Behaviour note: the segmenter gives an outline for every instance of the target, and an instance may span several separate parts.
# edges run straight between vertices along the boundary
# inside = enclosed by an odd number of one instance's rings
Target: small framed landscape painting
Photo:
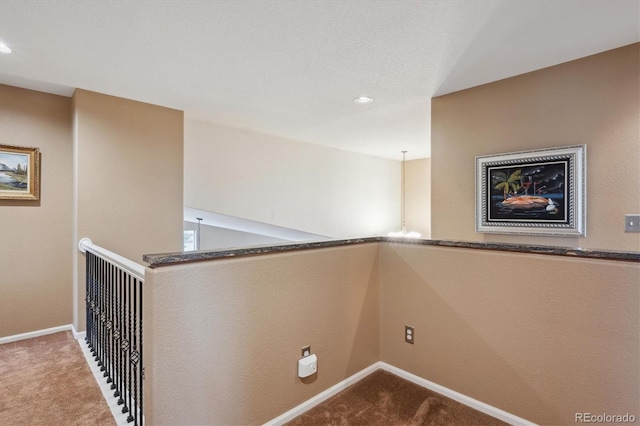
[[[586,145],[571,146],[476,157],[476,232],[561,236],[586,236]]]
[[[38,148],[31,148],[6,145],[0,144],[0,199],[25,200],[39,200],[40,196],[40,152]]]

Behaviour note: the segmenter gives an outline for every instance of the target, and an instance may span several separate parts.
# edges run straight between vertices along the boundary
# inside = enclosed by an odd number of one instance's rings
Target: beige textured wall
[[[77,188],[77,238],[90,237],[94,243],[142,264],[142,255],[148,253],[182,251],[183,201],[183,112],[83,90],[76,90],[73,99],[74,127],[74,139],[76,154],[75,168]],[[78,327],[84,330],[84,271],[84,256],[78,252]]]
[[[381,360],[439,384],[539,424],[549,425],[574,424],[576,412],[640,415],[640,348],[638,329],[640,322],[640,263],[599,261],[550,256],[503,253],[487,251],[392,244],[381,244],[381,264]],[[404,343],[403,328],[406,323],[415,327],[415,345]]]
[[[72,160],[71,107],[69,98],[0,85],[0,144],[6,144],[41,148],[41,197],[39,201],[20,201],[0,200],[0,337],[13,335],[72,323],[72,267],[71,263],[72,203]]]
[[[640,44],[635,44],[567,63],[432,99],[432,238],[437,239],[530,243],[607,249],[640,250],[640,234],[623,233],[624,214],[640,213],[640,96]],[[532,237],[475,233],[475,218],[474,174],[475,156],[587,143],[587,238]]]
[[[262,424],[379,360],[531,421],[544,425],[573,424],[576,412],[631,414],[640,418],[640,337],[637,330],[640,324],[640,264],[636,263],[389,243],[379,243],[214,261],[147,269],[145,299],[146,416],[150,424],[178,424],[239,425]],[[295,374],[300,348],[308,343],[319,357],[319,376],[303,382]],[[404,324],[415,326],[415,345],[404,343]],[[175,395],[180,395],[180,404],[175,404]]]
[[[185,126],[185,206],[286,227],[335,238],[358,237],[383,234],[398,228],[400,221],[400,162],[285,139],[272,136],[195,121],[186,121]]]
[[[424,159],[408,161],[405,163],[406,183],[406,221],[407,231],[413,231],[421,233],[423,238],[431,238],[431,187],[430,183],[431,175],[431,158]]]
[[[145,411],[148,424],[250,425],[264,423],[379,360],[378,273],[378,244],[367,244],[342,248],[333,248],[284,254],[205,262],[147,270],[145,286],[145,362],[146,376]],[[301,348],[308,344],[319,359],[317,376],[302,380],[297,377],[297,363]]]
[[[255,245],[280,244],[289,242],[289,240],[282,239],[256,234],[218,227],[204,225],[200,224],[200,250],[213,250],[225,248],[254,246]],[[184,221],[184,230],[196,230],[197,235],[198,223]]]

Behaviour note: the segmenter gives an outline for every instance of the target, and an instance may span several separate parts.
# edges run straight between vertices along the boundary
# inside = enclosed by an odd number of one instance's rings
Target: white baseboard
[[[60,332],[65,331],[70,331],[74,332],[74,338],[75,336],[75,330],[71,324],[67,324],[69,325],[65,325],[44,329],[30,332],[9,336],[4,337],[0,337],[0,344],[2,344],[24,340],[42,336]]]
[[[438,393],[486,414],[506,422],[512,425],[535,426],[535,424],[505,411],[489,405],[427,380],[406,371],[383,362],[379,361],[344,380],[263,425],[264,426],[279,426],[294,419],[308,410],[319,404],[375,371],[381,369],[389,372],[423,387]]]
[[[264,424],[263,426],[279,426],[293,419],[308,410],[319,404],[370,374],[379,369],[380,362],[377,362],[322,392],[272,420]]]
[[[379,368],[389,372],[423,387],[438,393],[481,412],[513,425],[524,426],[536,426],[536,424],[505,411],[482,402],[440,385],[383,362],[379,362]]]
[[[2,344],[24,340],[42,336],[56,333],[64,331],[71,331],[73,335],[76,340],[82,339],[86,336],[86,332],[78,332],[72,324],[55,327],[30,332],[4,337],[0,337],[0,344]]]
[[[121,413],[122,406],[117,403],[118,398],[114,397],[109,383],[107,383],[100,369],[91,352],[87,343],[84,339],[78,339],[78,343],[84,355],[93,375],[112,414],[117,425],[120,426],[126,426],[130,423],[127,422],[128,414]],[[126,400],[127,395],[123,396]],[[144,420],[141,424],[144,424]]]

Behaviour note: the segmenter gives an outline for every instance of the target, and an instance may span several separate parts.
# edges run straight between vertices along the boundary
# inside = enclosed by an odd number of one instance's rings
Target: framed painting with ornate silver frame
[[[40,152],[38,148],[31,148],[0,144],[0,199],[23,200],[39,200],[40,196]]]
[[[586,144],[562,147],[483,156],[476,157],[476,232],[533,235],[562,236],[586,236]]]

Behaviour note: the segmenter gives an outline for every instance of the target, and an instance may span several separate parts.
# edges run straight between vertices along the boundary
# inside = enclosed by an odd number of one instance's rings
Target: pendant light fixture
[[[203,219],[204,218],[197,217],[196,220],[198,221],[197,230],[196,246],[196,250],[200,250],[201,229],[200,226]]]
[[[407,150],[401,151],[402,155],[401,172],[401,230],[394,232],[389,232],[387,235],[391,237],[419,238],[420,238],[421,234],[417,232],[407,232],[406,227],[406,209],[405,200],[406,196],[405,191],[405,163]]]

